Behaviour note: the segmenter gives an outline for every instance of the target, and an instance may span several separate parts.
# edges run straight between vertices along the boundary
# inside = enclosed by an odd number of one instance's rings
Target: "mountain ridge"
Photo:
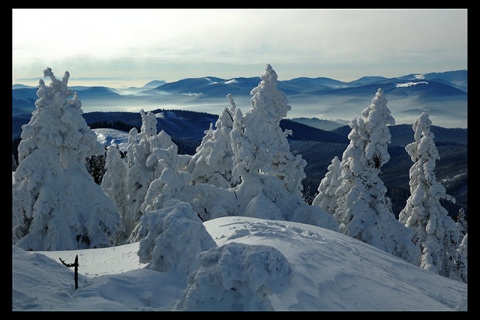
[[[171,137],[182,139],[201,140],[211,123],[214,125],[219,116],[204,112],[185,110],[159,109],[150,111],[156,114],[157,118],[157,130],[165,130]],[[333,143],[348,143],[348,134],[350,131],[350,127],[341,123],[319,119],[319,123],[326,122],[328,126],[336,128],[330,130],[326,130],[314,125],[316,121],[314,118],[311,122],[286,118],[281,120],[280,125],[283,130],[292,130],[292,134],[289,138],[294,140],[319,141]],[[99,123],[112,124],[116,122],[124,123],[128,126],[140,128],[141,124],[141,118],[140,113],[136,112],[116,111],[105,112],[99,111],[83,113],[83,115],[88,125]],[[460,128],[448,128],[432,125],[432,131],[435,135],[435,139],[437,143],[454,143],[467,145],[468,139],[468,129]],[[391,145],[397,145],[404,146],[408,143],[413,142],[413,131],[411,125],[401,124],[388,127],[392,136]],[[21,127],[30,121],[31,114],[21,114],[12,117],[12,140],[19,138],[22,130]]]
[[[392,108],[395,118],[399,117],[399,123],[411,123],[421,114],[422,110],[429,110],[433,121],[444,127],[467,127],[468,74],[466,70],[437,73],[413,74],[392,78],[373,76],[366,76],[350,82],[346,82],[324,77],[311,78],[305,77],[277,81],[278,89],[285,93],[292,108],[290,112],[292,118],[315,116],[324,119],[339,119],[347,122],[360,114],[374,96],[378,88],[382,88]],[[142,87],[114,88],[99,86],[89,87],[75,86],[71,89],[77,92],[85,112],[100,111],[118,111],[141,107],[147,111],[174,105],[176,109],[192,109],[213,113],[227,103],[226,94],[231,94],[242,109],[249,108],[250,91],[260,83],[261,77],[242,77],[227,79],[211,76],[199,78],[188,78],[169,83],[156,80],[151,81]],[[12,116],[35,111],[36,88],[17,84],[12,86]],[[243,108],[240,104],[247,105]]]

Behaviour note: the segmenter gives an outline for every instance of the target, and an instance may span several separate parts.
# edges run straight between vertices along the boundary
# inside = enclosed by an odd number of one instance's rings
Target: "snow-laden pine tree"
[[[414,142],[408,144],[405,148],[414,163],[409,170],[410,182],[410,195],[403,210],[399,213],[399,221],[409,228],[414,234],[413,241],[422,253],[415,263],[420,267],[443,276],[466,282],[466,264],[463,260],[458,250],[464,235],[460,233],[455,222],[448,214],[447,210],[441,205],[440,200],[444,199],[454,202],[454,198],[447,194],[442,184],[436,179],[435,170],[436,162],[440,157],[434,142],[434,134],[430,131],[432,123],[427,112],[423,112],[419,118],[415,121],[412,127],[414,132]]]
[[[135,151],[149,151],[143,153],[143,162],[135,167],[136,172],[141,171],[146,173],[148,185],[145,192],[135,194],[137,201],[142,201],[138,211],[137,217],[141,217],[144,213],[156,210],[161,210],[167,201],[174,198],[189,203],[197,214],[199,219],[204,221],[221,216],[231,215],[237,206],[234,194],[225,188],[221,188],[204,181],[194,181],[191,174],[188,170],[188,165],[193,163],[193,157],[201,169],[196,173],[209,171],[201,159],[208,155],[202,147],[194,156],[178,154],[178,147],[167,133],[162,130],[156,135],[156,119],[152,112],[142,113],[143,129],[150,134],[139,138],[132,129],[128,147],[127,158]],[[130,233],[127,243],[141,240],[146,236],[138,224],[139,219],[132,220],[130,216],[130,222],[127,226],[126,234]],[[132,166],[128,170],[127,177],[131,175]],[[204,174],[206,181],[214,181]],[[219,138],[216,142],[224,143],[223,139]],[[210,137],[211,131],[207,131],[206,136]],[[194,170],[196,168],[193,164],[190,169]],[[204,138],[204,142],[210,141],[208,138]],[[212,150],[217,150],[216,146],[212,146]],[[225,170],[231,170],[227,166]],[[128,192],[133,193],[127,189]]]
[[[230,108],[225,108],[215,124],[215,129],[210,126],[209,130],[205,131],[205,135],[195,153],[189,160],[185,170],[191,174],[191,180],[190,184],[194,186],[193,193],[189,186],[184,190],[190,193],[181,192],[184,200],[192,205],[193,209],[197,212],[199,217],[204,221],[224,216],[238,215],[238,202],[232,189],[240,182],[234,179],[232,175],[234,156],[233,148],[230,134],[233,128],[235,120],[234,119],[238,109],[231,94],[227,94],[227,98],[230,104]]]
[[[412,241],[412,232],[396,219],[391,209],[390,201],[386,195],[387,190],[379,176],[381,167],[390,159],[387,146],[390,142],[391,136],[387,125],[393,125],[395,121],[391,115],[382,89],[378,89],[370,105],[362,111],[362,117],[353,119],[350,123],[351,131],[348,136],[350,142],[342,156],[341,166],[340,186],[336,189],[337,203],[334,215],[339,224],[340,232],[350,236],[410,262],[415,263],[419,253]]]
[[[172,141],[170,136],[162,129],[157,136],[159,142],[153,150],[147,161],[147,165],[156,169],[156,173],[154,178],[150,184],[141,207],[142,214],[148,211],[155,210],[159,210],[163,208],[164,203],[170,199],[175,198],[182,200],[191,201],[194,197],[194,192],[193,187],[190,183],[192,180],[192,175],[184,170],[191,156],[187,155],[178,155],[178,146]]]
[[[81,103],[76,92],[72,92],[68,87],[69,72],[65,72],[62,80],[56,79],[51,69],[44,69],[44,77],[49,77],[53,82],[48,86],[40,79],[37,94],[39,98],[35,103],[36,108],[28,124],[22,126],[21,142],[18,147],[18,167],[14,174],[12,189],[12,243],[26,250],[63,250],[108,247],[115,244],[117,231],[120,221],[119,213],[112,201],[94,181],[86,167],[86,159],[92,155],[104,153],[103,147],[97,140],[96,134],[87,125],[82,115]]]
[[[138,223],[143,211],[141,207],[144,201],[151,182],[160,175],[163,168],[157,166],[156,156],[151,157],[156,148],[162,147],[167,148],[173,143],[169,137],[164,137],[167,134],[157,135],[157,121],[156,116],[153,112],[149,111],[140,110],[142,124],[139,133],[136,128],[132,128],[129,133],[127,148],[127,159],[128,169],[125,177],[126,181],[125,183],[127,192],[126,199],[126,211],[122,216],[126,234],[130,234]]]
[[[240,215],[277,220],[285,220],[303,222],[335,229],[336,225],[331,216],[322,209],[318,207],[307,206],[302,196],[302,181],[306,176],[304,172],[306,162],[300,155],[294,156],[291,152],[287,137],[292,134],[290,130],[283,131],[280,126],[280,122],[287,114],[291,108],[284,93],[277,88],[277,74],[268,63],[265,74],[261,76],[261,81],[258,86],[251,91],[251,103],[252,107],[240,120],[241,113],[234,113],[234,124],[231,132],[232,150],[234,150],[234,167],[232,171],[233,178],[242,182],[236,186],[235,194],[239,201]]]
[[[336,155],[332,160],[330,165],[328,166],[326,176],[321,180],[317,190],[319,192],[312,201],[312,205],[320,206],[324,210],[333,215],[337,206],[337,198],[336,191],[340,185],[341,181],[341,165],[340,167],[341,161]]]
[[[117,145],[111,145],[107,150],[105,164],[105,173],[101,182],[101,186],[104,191],[112,200],[119,211],[121,220],[121,228],[119,228],[117,235],[117,242],[122,245],[128,237],[129,233],[127,234],[125,226],[127,226],[130,222],[127,214],[129,213],[127,197],[128,193],[126,186],[126,178],[128,171],[128,165],[126,160],[122,159]]]
[[[186,170],[192,174],[192,184],[203,183],[211,184],[221,188],[229,188],[238,184],[232,179],[233,159],[233,152],[230,137],[230,133],[233,127],[233,117],[236,107],[235,103],[231,94],[228,94],[227,97],[230,103],[230,108],[225,108],[218,118],[215,124],[215,130],[211,127],[206,131],[201,143],[197,148],[195,153],[190,160],[187,166]]]
[[[197,182],[193,185],[191,173],[185,170],[191,156],[178,154],[178,150],[177,145],[172,142],[171,146],[167,148],[159,148],[153,153],[156,155],[157,167],[162,169],[160,175],[151,182],[141,209],[143,214],[150,211],[159,210],[164,206],[167,201],[174,198],[190,204],[198,216],[199,220],[206,221],[215,218],[225,216],[234,215],[237,203],[234,193],[229,191],[229,189],[220,187],[207,183]],[[136,228],[128,242],[137,241],[143,238],[144,234],[139,233]],[[162,130],[158,135],[168,135]]]

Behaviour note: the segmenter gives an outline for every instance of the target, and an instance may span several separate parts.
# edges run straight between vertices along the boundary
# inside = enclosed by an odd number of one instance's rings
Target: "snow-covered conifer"
[[[166,141],[155,148],[148,159],[149,165],[156,166],[157,171],[161,171],[151,183],[148,190],[141,208],[142,213],[154,210],[160,210],[168,200],[173,198],[181,200],[190,204],[197,213],[198,217],[203,221],[223,216],[234,215],[237,207],[237,202],[233,193],[226,188],[219,187],[213,184],[198,181],[194,184],[192,181],[192,174],[187,170],[188,164],[192,164],[192,156],[186,155],[179,155],[177,145],[173,143],[167,133],[162,130],[157,136]],[[143,237],[136,228],[129,241],[137,241]],[[211,181],[208,177],[207,180]]]
[[[185,199],[187,202],[193,198],[193,186],[189,185],[192,179],[190,174],[184,170],[189,158],[178,155],[178,146],[172,142],[170,137],[163,129],[158,135],[158,141],[162,140],[163,142],[153,149],[151,154],[148,159],[147,164],[149,167],[156,168],[157,173],[150,184],[141,207],[142,213],[152,210],[158,210],[162,208],[165,202],[172,198]]]
[[[239,200],[239,211],[243,215],[263,218],[304,222],[305,221],[313,221],[326,223],[331,228],[336,222],[322,209],[313,208],[310,213],[316,217],[310,217],[305,208],[299,208],[306,204],[302,196],[302,181],[306,176],[304,172],[306,162],[300,155],[294,156],[290,151],[290,147],[287,137],[293,132],[281,130],[280,122],[291,108],[284,93],[277,88],[277,75],[270,65],[267,65],[265,74],[261,78],[259,85],[251,91],[251,101],[252,107],[241,120],[241,113],[235,113],[233,127],[231,133],[232,149],[234,153],[234,167],[232,171],[233,177],[242,182],[235,189],[235,194]]]
[[[226,96],[229,100],[231,107],[223,110],[215,124],[215,130],[211,127],[206,131],[201,143],[197,148],[195,153],[189,162],[186,170],[192,174],[192,184],[203,183],[211,184],[223,188],[230,188],[237,184],[232,180],[233,158],[233,153],[230,138],[230,133],[233,127],[233,116],[236,106],[231,93]]]
[[[230,132],[230,137],[231,145],[233,153],[233,161],[232,178],[236,181],[241,182],[241,176],[245,176],[249,170],[247,166],[249,164],[245,161],[243,161],[243,152],[245,152],[245,148],[243,146],[244,121],[243,114],[240,108],[233,109],[233,118],[232,129]]]
[[[277,89],[277,75],[270,65],[267,65],[265,74],[261,78],[259,85],[251,91],[251,101],[252,107],[232,130],[232,141],[235,154],[234,159],[234,173],[241,178],[241,184],[236,192],[243,205],[245,215],[257,215],[261,212],[266,216],[275,219],[284,219],[289,212],[303,200],[301,194],[301,182],[305,176],[304,169],[306,162],[299,155],[295,157],[290,152],[287,137],[290,132],[283,132],[279,124],[281,120],[291,108],[287,103],[287,99],[284,93]],[[263,211],[255,210],[261,204]]]
[[[76,92],[72,92],[68,87],[69,72],[66,72],[62,80],[56,79],[51,69],[44,69],[44,77],[50,77],[52,82],[48,87],[43,80],[39,80],[38,98],[35,103],[36,108],[29,123],[22,127],[21,141],[18,147],[19,164],[14,176],[12,191],[12,239],[14,244],[27,250],[60,250],[107,247],[115,244],[117,231],[120,220],[118,211],[112,201],[94,181],[86,167],[86,160],[89,156],[104,153],[103,147],[97,140],[96,134],[87,125],[82,115],[81,103]]]
[[[107,149],[105,167],[105,173],[101,182],[101,186],[104,191],[112,200],[119,211],[121,220],[121,227],[119,230],[117,235],[119,244],[124,243],[127,238],[128,238],[129,234],[125,234],[125,226],[129,224],[128,217],[128,205],[127,198],[128,192],[126,188],[126,178],[128,170],[128,164],[121,156],[117,146],[112,145]]]
[[[336,189],[337,205],[334,215],[339,224],[340,232],[362,241],[410,262],[417,261],[418,251],[411,239],[412,235],[410,230],[397,220],[391,209],[390,201],[386,195],[386,188],[379,177],[381,166],[389,160],[387,146],[391,138],[387,125],[393,125],[394,121],[387,106],[387,102],[382,89],[378,89],[377,93],[368,107],[363,110],[362,115],[367,118],[356,118],[350,123],[351,131],[348,137],[350,142],[342,156],[341,167],[340,186]]]
[[[127,207],[127,212],[123,215],[125,231],[128,234],[133,231],[143,213],[142,209],[142,205],[145,200],[151,182],[161,175],[163,168],[158,166],[157,156],[153,155],[156,148],[168,148],[173,143],[170,138],[165,132],[157,135],[157,120],[154,112],[141,110],[140,112],[142,120],[142,124],[139,133],[136,128],[130,129],[127,148],[127,156],[128,170],[126,175]]]
[[[336,202],[337,200],[336,191],[342,181],[339,179],[341,175],[340,159],[336,156],[332,160],[330,165],[328,166],[326,176],[321,180],[317,190],[319,192],[312,201],[312,205],[320,206],[324,210],[333,215],[337,206]]]
[[[255,137],[254,144],[254,168],[260,172],[272,175],[283,181],[286,190],[294,197],[302,197],[302,180],[306,177],[304,170],[306,163],[300,155],[294,156],[290,151],[290,146],[287,137],[293,133],[289,130],[283,131],[280,126],[280,122],[292,108],[288,103],[286,95],[277,88],[277,75],[270,65],[267,65],[266,72],[258,86],[251,91],[252,98],[251,99],[252,109],[245,115],[245,135],[247,139]]]
[[[209,177],[207,173],[211,169],[203,162],[208,160],[212,151],[222,153],[225,147],[220,145],[225,143],[223,133],[217,129],[219,138],[213,144],[213,148],[209,150],[212,145],[207,142],[215,135],[209,135],[216,131],[212,130],[206,131],[206,136],[203,140],[205,148],[199,148],[196,156],[178,154],[178,147],[163,129],[156,136],[153,128],[147,136],[140,137],[132,130],[131,135],[130,153],[139,150],[149,150],[144,152],[142,157],[136,157],[144,160],[143,164],[135,167],[140,168],[149,168],[143,172],[149,172],[148,187],[145,192],[137,195],[137,200],[142,201],[138,211],[138,217],[150,211],[162,209],[166,201],[174,198],[189,203],[197,213],[199,220],[205,221],[212,218],[234,214],[237,207],[235,196],[232,192],[227,191],[228,184],[223,188],[215,186],[212,181],[221,181],[220,176]],[[138,220],[131,220],[131,232],[127,242],[139,241],[146,236],[138,224]],[[144,122],[151,121],[155,118],[144,112],[143,116]],[[189,169],[198,174],[199,181],[194,180]],[[231,170],[231,166],[224,165],[225,170]],[[219,146],[215,147],[216,142],[220,142]],[[215,165],[216,158],[211,164]],[[129,168],[129,175],[133,167]],[[226,138],[228,143],[228,133]]]
[[[421,254],[416,264],[425,269],[444,276],[456,279],[462,278],[464,266],[457,251],[463,238],[454,221],[448,214],[447,210],[441,205],[440,199],[445,199],[454,202],[454,198],[446,194],[446,190],[436,178],[435,171],[436,162],[440,157],[434,142],[434,135],[431,131],[432,123],[427,112],[423,112],[419,118],[415,121],[412,127],[414,132],[414,142],[408,144],[405,148],[414,163],[410,169],[410,195],[404,208],[399,215],[399,221],[409,228],[414,234],[413,241],[420,250]]]

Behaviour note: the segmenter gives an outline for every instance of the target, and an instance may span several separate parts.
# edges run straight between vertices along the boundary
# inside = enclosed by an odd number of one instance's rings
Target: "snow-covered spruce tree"
[[[156,162],[157,169],[161,168],[161,171],[151,183],[148,190],[141,208],[143,214],[148,211],[161,209],[166,201],[173,198],[181,200],[190,204],[202,221],[206,221],[218,217],[232,215],[237,207],[237,202],[233,193],[227,188],[219,187],[213,184],[197,181],[193,183],[192,174],[187,169],[188,164],[191,163],[192,156],[178,154],[178,149],[177,145],[173,143],[168,135],[163,130],[157,135],[170,142],[163,144],[170,147],[158,147],[154,150],[148,160],[151,165]],[[143,235],[136,232],[129,241],[141,239]],[[200,153],[204,150],[199,150]]]
[[[399,221],[413,231],[413,241],[422,253],[415,263],[420,267],[443,276],[459,280],[466,281],[466,265],[463,261],[458,250],[463,237],[452,218],[448,214],[447,210],[440,204],[440,199],[445,199],[454,202],[454,198],[446,194],[446,190],[440,182],[436,180],[435,169],[436,162],[440,157],[434,142],[434,134],[430,131],[432,123],[427,112],[423,112],[419,118],[415,121],[412,127],[414,132],[414,142],[408,144],[405,148],[414,163],[410,169],[410,196],[407,200],[405,208],[399,213]]]
[[[370,105],[361,112],[366,119],[356,118],[350,122],[351,131],[348,136],[350,142],[342,156],[341,167],[341,183],[335,192],[338,198],[334,216],[339,224],[340,232],[350,236],[410,262],[415,263],[419,253],[412,240],[413,233],[396,219],[391,209],[390,201],[386,195],[387,190],[379,176],[381,167],[390,159],[387,146],[391,138],[387,125],[394,125],[394,120],[387,106],[387,102],[382,89],[378,89]]]
[[[155,135],[155,127],[151,124],[156,123],[155,116],[151,112],[143,114],[142,118],[144,123],[142,127],[151,128],[147,142],[141,143],[142,139],[128,139],[137,142],[129,144],[130,152],[134,152],[137,145],[144,145],[138,150],[145,150],[148,143],[148,154],[143,161],[144,172],[150,172],[148,183],[145,193],[137,194],[136,201],[143,201],[138,209],[138,217],[149,211],[162,209],[166,201],[174,198],[189,203],[197,213],[199,218],[204,221],[221,216],[230,215],[237,206],[234,194],[226,189],[204,182],[194,181],[191,174],[188,170],[188,165],[193,163],[191,155],[178,155],[178,147],[164,130]],[[126,234],[130,233],[127,242],[139,241],[146,236],[138,224],[138,219],[133,220],[130,216],[130,221]],[[205,179],[212,181],[206,174]],[[204,150],[200,148],[196,155]],[[194,170],[196,166],[192,165],[190,169]],[[196,156],[197,161],[203,156]],[[200,168],[203,161],[198,161]],[[207,131],[207,136],[213,131]],[[132,166],[127,176],[131,174]],[[150,126],[145,122],[151,122]]]
[[[238,202],[231,188],[235,187],[240,182],[233,178],[232,174],[234,154],[230,134],[233,128],[235,120],[235,116],[238,110],[231,94],[227,94],[227,98],[230,104],[230,109],[225,108],[219,117],[215,125],[215,130],[211,126],[209,130],[205,131],[205,135],[195,153],[190,159],[185,170],[193,175],[190,184],[195,186],[194,191],[190,193],[187,199],[184,191],[182,196],[184,200],[190,203],[200,218],[204,221],[224,216],[238,215]]]
[[[105,164],[105,173],[101,182],[101,186],[104,191],[112,200],[119,211],[120,215],[121,225],[117,233],[117,241],[119,244],[123,244],[130,234],[127,234],[125,226],[127,226],[130,222],[128,218],[128,203],[127,198],[128,192],[126,186],[126,178],[128,170],[128,165],[126,160],[122,159],[117,145],[111,145],[107,150]]]
[[[190,174],[184,170],[191,156],[178,154],[178,146],[172,141],[170,136],[165,131],[161,130],[157,136],[159,141],[162,140],[163,142],[155,147],[147,160],[147,165],[156,168],[157,172],[155,175],[155,179],[151,182],[141,207],[142,213],[152,210],[158,210],[163,208],[164,203],[170,199],[175,198],[189,200],[193,199],[193,186],[189,185],[192,179]]]
[[[233,127],[233,117],[236,107],[235,103],[231,94],[228,94],[227,97],[230,103],[230,109],[225,108],[218,118],[215,124],[215,130],[212,126],[206,131],[201,143],[197,148],[195,153],[190,160],[187,166],[186,170],[192,174],[192,184],[203,183],[211,184],[221,188],[229,188],[234,186],[238,183],[232,179],[233,157],[233,153],[230,138],[230,133]]]
[[[47,67],[44,71],[44,77],[50,77],[52,83],[48,86],[40,79],[37,94],[39,98],[35,103],[36,108],[28,124],[22,126],[21,142],[18,147],[19,165],[14,174],[12,189],[12,243],[26,250],[64,250],[115,246],[116,233],[120,222],[118,211],[112,201],[94,181],[86,167],[86,159],[91,155],[104,153],[103,147],[97,140],[96,134],[87,126],[77,94],[68,89],[69,72],[66,72],[62,80],[57,80],[51,69]]]
[[[150,158],[154,149],[160,145],[166,148],[172,143],[170,137],[157,136],[157,119],[153,112],[141,110],[140,113],[142,120],[142,124],[139,133],[136,128],[132,128],[129,133],[126,156],[128,168],[125,178],[126,192],[126,212],[122,214],[122,219],[126,234],[130,234],[137,224],[142,214],[141,207],[145,199],[150,184],[155,178],[161,174],[162,167],[157,167],[157,163]]]
[[[336,191],[341,183],[341,165],[340,167],[341,161],[336,155],[332,160],[330,165],[328,166],[326,176],[321,180],[317,190],[319,192],[312,201],[312,205],[320,206],[324,210],[333,215],[337,206],[337,198]]]
[[[155,143],[152,143],[151,154],[147,157],[145,165],[153,170],[152,180],[149,184],[140,207],[139,215],[140,217],[147,212],[162,209],[165,203],[169,200],[175,198],[179,200],[183,200],[189,203],[195,198],[195,188],[190,184],[192,175],[184,170],[191,156],[178,154],[178,146],[172,141],[170,136],[162,129],[155,137]],[[141,232],[146,230],[140,226],[137,221],[127,241],[129,243],[138,241],[144,238],[146,234]]]
[[[304,172],[306,162],[300,155],[294,156],[290,151],[290,146],[287,138],[291,131],[281,131],[280,122],[291,108],[287,103],[286,95],[281,91],[277,89],[277,74],[268,63],[265,73],[259,85],[251,91],[251,101],[252,107],[242,119],[238,119],[241,113],[234,113],[234,124],[231,132],[232,150],[234,150],[234,167],[232,171],[233,178],[241,182],[235,189],[235,193],[239,201],[241,215],[278,220],[285,220],[302,222],[336,229],[336,223],[329,214],[319,207],[307,205],[302,196],[302,181],[306,176]]]

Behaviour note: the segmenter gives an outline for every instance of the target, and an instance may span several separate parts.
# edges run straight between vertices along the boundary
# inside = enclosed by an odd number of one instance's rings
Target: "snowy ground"
[[[467,284],[459,282],[431,273],[357,240],[333,231],[305,224],[240,217],[224,217],[205,222],[204,226],[219,247],[232,243],[269,246],[278,250],[286,260],[291,271],[288,276],[277,274],[285,283],[278,286],[273,285],[267,299],[275,311],[467,311]],[[172,271],[162,272],[144,268],[146,264],[141,264],[137,255],[139,243],[125,245],[109,248],[67,251],[31,252],[12,246],[13,261],[12,302],[12,311],[181,311],[177,307],[188,280]],[[231,265],[223,265],[224,283],[239,270],[253,282],[259,281],[253,268],[249,270],[239,266],[235,271]],[[79,288],[74,290],[73,269],[63,266],[60,259],[72,264],[77,254],[79,263]],[[241,310],[242,302],[249,297],[235,296],[235,305]],[[205,286],[214,294],[218,288]],[[221,310],[212,305],[211,310]]]

